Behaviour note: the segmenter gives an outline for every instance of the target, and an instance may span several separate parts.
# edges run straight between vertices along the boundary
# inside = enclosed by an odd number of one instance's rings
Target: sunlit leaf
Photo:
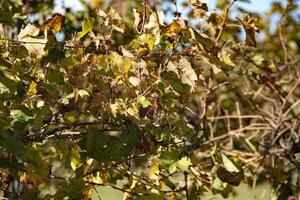
[[[221,157],[222,155],[222,159],[224,166],[225,167],[227,171],[232,172],[239,172],[239,170],[234,164],[226,155],[222,154]]]
[[[36,86],[37,88],[37,83],[33,81],[32,81],[27,92],[27,95],[31,96],[35,94],[36,94],[37,90]]]
[[[26,114],[21,110],[11,110],[10,114],[13,119],[12,124],[16,123],[17,122],[22,122],[20,123],[29,122],[27,121],[31,120],[35,118],[32,116],[30,116]]]
[[[8,87],[7,87],[2,83],[0,81],[0,94],[8,93],[10,91]]]
[[[93,29],[95,21],[95,19],[90,17],[91,18],[87,18],[89,19],[83,21],[82,24],[82,31],[80,32],[78,32],[78,39],[82,38],[83,37]]]
[[[44,22],[41,27],[42,30],[51,29],[55,32],[59,32],[61,29],[65,19],[65,16],[62,15],[58,13],[56,13],[51,16],[53,17],[49,19]]]
[[[29,24],[26,25],[25,28],[21,29],[21,30],[18,36],[18,40],[22,40],[25,37],[34,37],[38,36],[39,32],[40,34],[40,29],[34,25],[33,25],[29,23]]]
[[[150,105],[151,105],[150,101],[145,98],[147,97],[143,96],[140,96],[138,99],[138,101],[143,108],[145,108],[149,106]]]
[[[192,165],[190,158],[189,159],[186,155],[185,157],[183,157],[178,161],[177,162],[177,167],[181,170],[185,171],[190,167],[188,166]]]

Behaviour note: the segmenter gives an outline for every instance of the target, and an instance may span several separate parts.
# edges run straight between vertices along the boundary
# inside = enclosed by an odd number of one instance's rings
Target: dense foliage
[[[274,3],[264,17],[255,12],[248,12],[238,6],[238,1],[219,0],[216,10],[208,10],[207,5],[197,0],[190,0],[182,6],[192,8],[183,18],[175,2],[164,1],[176,11],[165,5],[166,10],[158,11],[157,6],[161,1],[138,1],[104,1],[94,0],[84,3],[84,10],[73,13],[69,8],[63,10],[65,15],[52,15],[53,1],[6,0],[0,2],[0,166],[1,187],[6,196],[15,199],[18,195],[23,199],[90,199],[96,187],[107,186],[124,192],[124,199],[199,199],[204,192],[219,193],[226,197],[242,182],[254,186],[267,180],[273,187],[273,199],[284,199],[298,195],[300,182],[299,168],[300,136],[300,72],[299,63],[300,28],[298,21],[296,1]],[[175,15],[170,24],[164,24],[164,16],[168,11]],[[12,190],[12,181],[18,182],[23,187]],[[238,16],[233,19],[232,13]]]

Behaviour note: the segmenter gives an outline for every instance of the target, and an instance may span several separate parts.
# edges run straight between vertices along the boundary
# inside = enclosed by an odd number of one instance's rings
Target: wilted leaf
[[[245,14],[242,21],[241,19],[240,21],[242,24],[246,34],[246,43],[247,45],[256,47],[256,40],[255,33],[260,31],[256,25],[256,19],[251,18],[249,14]]]
[[[119,14],[118,14],[114,8],[110,7],[108,12],[107,15],[113,20],[118,20],[122,21],[122,19]]]
[[[200,2],[200,0],[188,0],[188,3],[193,9],[194,16],[200,18],[204,17],[208,11],[208,8],[206,3]]]
[[[30,54],[38,56],[37,57],[37,58],[41,58],[44,55],[45,51],[44,51],[47,41],[47,39],[35,38],[39,34],[40,30],[35,26],[31,24],[27,24],[25,28],[21,30],[18,36],[18,39],[19,41],[24,43],[24,45]]]
[[[228,65],[233,66],[234,68],[235,64],[230,57],[230,54],[228,52],[224,51],[222,51],[219,55],[220,60],[227,64]]]
[[[151,179],[157,179],[158,175],[156,174],[159,174],[159,167],[158,160],[156,159],[152,159],[150,162],[150,169],[148,173],[148,178]]]
[[[194,89],[196,83],[194,82],[198,80],[197,75],[192,67],[190,62],[185,58],[181,58],[178,64],[178,68],[180,71],[180,76],[183,83],[188,84],[191,88],[191,90],[195,90]]]
[[[142,13],[136,9],[133,9],[135,21],[134,19],[134,26],[137,30],[138,32],[142,31],[139,29],[141,29],[142,15]]]
[[[190,40],[195,41],[196,41],[198,45],[202,46],[204,50],[209,52],[210,51],[213,49],[214,45],[213,41],[207,37],[205,37],[199,33],[194,29],[191,27],[188,28],[183,30],[183,34],[186,36],[184,37]]]
[[[240,184],[241,180],[242,180],[241,175],[240,173],[230,172],[223,167],[218,167],[217,171],[217,175],[220,180],[221,180],[225,183],[227,183],[234,186],[238,186]]]
[[[98,11],[98,15],[101,17],[107,17],[107,15],[103,10],[99,9]]]
[[[41,27],[42,30],[51,29],[56,33],[60,31],[62,27],[63,22],[64,24],[65,17],[62,15],[58,13],[56,13],[51,16],[53,17],[49,19],[44,22]]]
[[[115,25],[112,25],[112,29],[118,32],[123,33],[124,33],[124,29]]]
[[[20,40],[20,41],[25,43],[24,44],[25,48],[28,50],[29,54],[34,55],[38,58],[41,58],[45,53],[45,49],[47,41],[47,39],[42,39],[29,37],[25,37]]]
[[[175,73],[180,79],[183,84],[185,84],[189,85],[192,91],[193,91],[196,85],[196,81],[198,80],[197,75],[193,69],[190,62],[185,58],[181,58],[178,63],[174,63],[170,62],[168,63],[167,70]],[[178,87],[184,87],[179,84],[181,83],[175,84],[177,79],[171,78],[169,79],[174,81],[171,83],[176,87],[177,87],[177,90],[181,91],[182,89],[182,92],[184,88],[181,89],[179,88]]]
[[[35,37],[39,35],[40,31],[40,29],[34,25],[29,23],[29,24],[26,25],[25,28],[21,29],[21,30],[17,38],[19,39],[17,40],[21,40],[25,37]]]

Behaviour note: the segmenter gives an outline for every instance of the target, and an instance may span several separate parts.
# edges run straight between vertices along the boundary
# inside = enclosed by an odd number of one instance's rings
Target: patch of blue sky
[[[241,1],[237,1],[232,9],[233,10],[232,15],[232,17],[236,17],[240,14],[238,12],[234,12],[238,9],[235,9],[239,7],[249,11],[250,12],[257,12],[261,14],[262,16],[267,11],[268,11],[270,7],[272,2],[275,2],[275,0],[250,0],[250,3],[243,2]],[[168,23],[172,21],[173,19],[172,13],[175,11],[175,5],[170,5],[169,1],[161,4],[160,9],[168,10],[171,12],[166,13],[166,22]],[[187,19],[186,14],[192,9],[186,8],[185,9],[182,5],[187,1],[185,0],[177,0],[178,12],[180,12],[184,15],[182,17]],[[217,0],[203,0],[200,2],[207,3],[209,10],[211,11],[216,9]],[[280,1],[276,1],[285,4],[284,1]]]
[[[242,18],[241,14],[237,8],[241,8],[250,12],[255,12],[259,13],[263,18],[265,13],[269,10],[272,3],[277,2],[282,3],[284,7],[287,0],[249,0],[249,3],[240,1],[236,1],[232,9],[231,16],[233,18],[237,17]],[[84,8],[80,0],[55,0],[55,8],[53,12],[58,12],[64,14],[64,8],[69,8],[75,12]],[[165,13],[165,23],[171,23],[174,18],[173,14],[176,10],[175,4],[170,3],[170,1],[165,1],[157,7],[168,12]],[[182,6],[187,0],[177,0],[177,6],[178,12],[182,13],[183,19],[188,19],[187,15],[191,10],[191,8]],[[218,0],[199,0],[202,2],[207,4],[210,11],[216,10],[216,5]],[[275,32],[280,16],[278,15],[274,15],[270,22],[272,26],[271,31]],[[189,22],[193,25],[201,23],[201,19],[193,20]],[[242,38],[246,36],[242,32],[241,36]],[[298,1],[299,6],[300,5],[300,1]],[[298,13],[300,15],[300,9]],[[85,0],[88,1],[90,0]]]
[[[230,18],[234,19],[237,17],[242,18],[243,14],[238,11],[238,8],[251,12],[254,12],[260,14],[263,18],[265,14],[268,10],[269,10],[273,2],[278,2],[282,4],[284,6],[286,6],[286,1],[284,0],[249,0],[249,2],[247,2],[237,1],[232,8]],[[176,9],[175,4],[171,4],[166,2],[159,7],[159,9],[167,10],[165,18],[165,22],[168,23],[172,22],[174,18],[173,14]],[[183,7],[183,4],[187,1],[185,0],[177,0],[177,6],[178,12],[182,13],[182,17],[187,20],[188,19],[187,15],[191,10],[191,8],[187,7]],[[280,15],[279,14],[275,14],[271,19],[270,23],[271,27],[270,32],[273,33],[275,32],[280,19]],[[209,9],[209,12],[213,11],[217,11],[216,6],[218,0],[200,0],[201,2],[206,3]],[[195,19],[188,22],[193,26],[203,22],[203,19]],[[240,37],[242,40],[245,39],[245,34],[242,30]],[[256,35],[258,36],[258,40],[262,39],[264,37],[263,33]],[[300,1],[296,2],[300,5]],[[300,13],[300,9],[298,12]]]
[[[56,12],[64,14],[65,10],[62,8],[69,8],[74,12],[81,10],[85,9],[84,8],[84,7],[80,1],[78,0],[55,0],[54,3],[55,3],[55,7],[53,12],[55,13]]]

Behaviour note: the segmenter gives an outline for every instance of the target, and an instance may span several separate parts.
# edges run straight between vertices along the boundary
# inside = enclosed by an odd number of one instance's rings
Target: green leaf
[[[168,79],[172,81],[172,83],[171,83],[175,90],[181,93],[182,93],[185,91],[186,87],[182,85],[183,84],[188,85],[190,89],[190,90],[194,90],[194,89],[196,85],[196,81],[198,80],[197,75],[193,69],[190,62],[185,58],[181,58],[179,61],[179,62],[174,63],[170,62],[168,63],[167,68],[168,74],[167,72]],[[180,84],[176,80],[176,74],[179,78],[181,79],[179,79],[182,84]]]
[[[226,184],[227,183],[222,182],[218,177],[216,177],[213,179],[212,188],[213,188],[220,191],[224,190],[226,187],[225,183]]]
[[[222,159],[225,169],[226,167],[226,170],[230,172],[234,172],[238,173],[240,171],[234,164],[226,155],[222,154],[221,157],[222,155]]]
[[[185,29],[183,30],[184,38],[188,39],[186,40],[191,40],[197,42],[197,44],[201,46],[207,51],[211,51],[211,50],[214,46],[214,44],[212,40],[208,38],[203,36],[194,29],[190,27],[191,28]]]
[[[122,154],[123,156],[127,156],[133,151],[135,147],[138,143],[138,140],[140,133],[139,127],[136,124],[132,123],[131,123],[126,125],[126,130],[122,131],[122,132],[119,137],[121,144],[125,144],[124,148],[123,146],[123,150]]]
[[[82,98],[85,97],[90,96],[89,92],[87,90],[81,89],[77,91],[78,95]]]
[[[17,122],[23,123],[25,122],[29,122],[27,121],[31,120],[35,118],[26,114],[21,110],[11,110],[10,114],[13,119],[12,124],[15,124]]]
[[[133,199],[138,200],[166,200],[166,195],[163,193],[158,193],[160,194],[154,193],[149,193],[151,194],[144,195],[140,195]]]
[[[190,158],[189,158],[186,156],[182,157],[178,162],[177,160],[177,164],[178,168],[184,171],[186,171],[189,167],[190,166],[192,165]]]
[[[28,165],[27,172],[43,177],[47,175],[48,171],[43,165],[43,162],[39,154],[33,147],[29,146],[25,146],[23,143],[7,133],[6,134],[0,135],[0,146],[7,150],[8,152],[13,154],[15,156],[22,161],[27,163]]]
[[[63,84],[64,82],[64,77],[61,71],[59,70],[61,69],[56,68],[58,69],[49,69],[48,74],[47,72],[46,77],[49,81],[51,83]]]
[[[2,9],[0,9],[0,23],[3,23],[8,25],[12,25],[13,24],[13,20],[12,16],[13,18],[13,13],[10,11],[6,11]]]
[[[92,30],[95,22],[95,19],[90,17],[91,18],[87,18],[89,19],[83,21],[82,24],[82,31],[78,33],[78,39],[82,38],[84,36]]]
[[[74,124],[78,119],[78,113],[74,111],[70,112],[66,112],[63,116],[64,119],[67,124]]]
[[[42,61],[41,59],[42,64],[53,63],[57,63],[57,62],[65,57],[64,52],[60,49],[56,48],[52,48],[48,50],[47,55],[42,57]],[[54,41],[53,43],[54,45],[56,41]],[[60,43],[56,43],[57,45]]]
[[[27,95],[31,96],[35,94],[36,94],[37,90],[36,87],[37,89],[37,83],[33,81],[32,81],[27,92]]]
[[[132,148],[126,141],[118,142],[117,137],[108,135],[103,135],[103,133],[95,132],[94,130],[94,132],[87,134],[79,143],[79,145],[81,149],[86,151],[87,156],[94,158],[98,161],[101,162],[106,162],[111,160],[115,161],[119,161],[123,158],[125,158],[128,154],[128,152],[131,152]],[[126,134],[129,138],[130,141],[130,135]],[[125,146],[124,148],[122,147]]]
[[[159,163],[162,168],[169,171],[171,173],[175,171],[173,170],[176,170],[178,158],[180,154],[180,152],[174,149],[169,149],[171,150],[162,153],[160,157]]]
[[[8,87],[7,87],[2,83],[0,81],[0,94],[8,93],[10,91]]]
[[[2,58],[0,58],[0,66],[8,67],[8,68],[12,66],[9,62]]]
[[[144,108],[146,108],[150,105],[151,105],[150,101],[144,96],[140,96],[138,99],[139,104]]]
[[[0,71],[0,81],[4,86],[5,84],[5,87],[9,88],[9,89],[11,92],[16,90],[17,86],[17,83],[13,80],[9,78],[8,79],[2,71]]]

